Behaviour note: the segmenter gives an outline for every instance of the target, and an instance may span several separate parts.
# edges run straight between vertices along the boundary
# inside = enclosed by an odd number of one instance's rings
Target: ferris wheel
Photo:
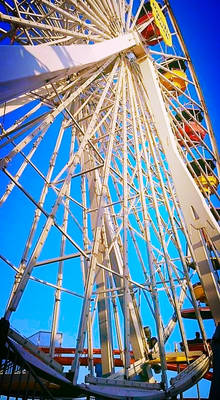
[[[168,1],[83,0],[50,0],[3,2],[0,15],[1,25],[1,56],[5,61],[0,73],[1,153],[1,176],[0,210],[4,236],[2,240],[1,260],[11,285],[1,326],[3,331],[0,378],[3,395],[22,397],[60,398],[86,395],[114,399],[164,399],[173,398],[197,384],[202,378],[211,379],[212,350],[206,332],[207,320],[213,320],[217,326],[220,322],[219,260],[220,239],[219,230],[219,159],[215,139],[203,97],[188,53]],[[36,320],[38,329],[50,331],[47,345],[42,342],[40,332],[37,340],[25,338],[20,325],[17,333],[16,317],[28,321]]]

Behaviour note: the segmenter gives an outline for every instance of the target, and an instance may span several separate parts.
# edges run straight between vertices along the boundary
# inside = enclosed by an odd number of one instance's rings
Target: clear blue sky
[[[218,144],[218,148],[219,150],[220,130],[219,94],[220,88],[219,70],[220,54],[220,29],[219,31],[220,4],[219,0],[212,0],[208,1],[202,0],[169,0],[172,7],[193,63],[201,86],[212,124]]]
[[[220,84],[219,77],[220,45],[219,25],[220,7],[220,2],[217,0],[204,1],[206,0],[170,0],[175,15],[196,71],[206,102],[217,141],[219,145],[220,133],[220,124],[219,97]],[[6,304],[1,304],[6,300],[12,277],[12,273],[6,265],[1,264],[3,273],[5,276],[3,288],[1,283],[2,298],[0,306],[0,314],[2,314]],[[35,326],[30,326],[26,319],[15,320],[18,328],[21,327],[26,335],[33,333],[34,329],[40,329],[40,324],[37,316],[33,318],[35,322]],[[202,384],[201,396],[207,396],[207,383]],[[34,306],[37,310],[37,304],[40,304],[40,298],[33,298],[35,304]],[[69,336],[69,344],[73,338]],[[37,287],[40,288],[39,284]]]
[[[208,1],[202,0],[170,0],[171,5],[179,26],[192,61],[202,90],[211,120],[212,125],[217,142],[218,148],[220,151],[220,123],[219,100],[220,82],[219,77],[220,47],[220,34],[219,27],[220,5],[219,0],[212,0]],[[200,383],[201,397],[208,397],[209,389],[209,383],[204,380]],[[189,390],[189,395],[193,392]]]

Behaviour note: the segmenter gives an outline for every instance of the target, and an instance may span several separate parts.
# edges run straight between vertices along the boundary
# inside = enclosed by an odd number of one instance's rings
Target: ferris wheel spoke
[[[70,22],[74,22],[76,24],[76,28],[80,22],[80,26],[82,30],[83,28],[87,30],[97,34],[98,35],[102,33],[102,37],[107,39],[110,38],[110,35],[106,35],[105,32],[99,30],[95,27],[90,24],[87,23],[70,13],[66,11],[52,3],[47,0],[43,0],[42,3],[46,5],[59,15],[60,14],[67,18],[68,24],[70,20]],[[101,25],[100,28],[102,27]]]
[[[185,336],[184,328],[183,327],[182,320],[178,303],[174,287],[174,284],[172,274],[170,268],[170,263],[166,245],[164,240],[163,229],[161,225],[161,223],[158,206],[157,200],[155,195],[153,195],[154,206],[156,211],[158,222],[159,231],[161,240],[161,244],[163,249],[167,267],[168,270],[169,280],[171,284],[171,289],[176,312],[177,312],[177,317],[179,322],[182,338],[187,352],[187,344]],[[154,190],[152,184],[152,191]]]
[[[50,24],[52,28],[55,27],[62,29],[61,20],[60,16],[64,16],[67,18],[65,23],[73,28],[72,24],[76,23],[80,24],[80,28],[87,28],[96,32],[100,32],[98,29],[90,25],[86,24],[83,20],[78,18],[75,14],[74,9],[69,9],[69,12],[64,10],[56,5],[50,2],[45,0],[42,5],[35,4],[39,11],[38,15],[36,14],[35,9],[32,9],[32,15],[26,12],[25,6],[22,6],[20,10],[21,11],[17,10],[20,17],[20,14],[25,15],[29,14],[31,21],[35,21],[33,17],[38,17],[38,22],[45,22]],[[105,35],[105,34],[102,30],[102,34]],[[103,27],[103,24],[99,26]],[[77,30],[79,30],[78,28],[77,26]]]
[[[6,248],[0,259],[15,275],[5,314],[13,324],[13,313],[23,312],[30,290],[48,290],[48,299],[41,311],[42,318],[46,314],[46,325],[50,331],[47,364],[58,356],[63,364],[65,358],[57,351],[57,333],[69,328],[74,336],[63,343],[72,346],[69,377],[75,389],[88,391],[89,395],[121,398],[144,395],[150,399],[178,394],[193,384],[192,379],[201,379],[208,367],[211,357],[203,320],[203,310],[195,290],[199,280],[205,290],[203,298],[216,322],[219,318],[218,274],[217,265],[218,230],[216,205],[218,198],[217,150],[206,108],[193,67],[167,1],[161,0],[159,7],[156,1],[94,0],[42,1],[16,0],[2,5],[0,16],[2,24],[0,41],[14,45],[3,48],[2,54],[13,57],[14,65],[2,72],[1,139],[3,188],[0,201],[6,216],[8,204],[16,204],[18,229],[15,224],[5,234],[13,244],[14,253]],[[208,352],[196,360],[192,350],[196,344],[190,340],[194,327],[200,331],[202,340],[201,347]],[[169,352],[175,345],[176,377],[169,386],[171,356]],[[185,306],[189,306],[195,320],[192,324],[184,319],[186,314]],[[181,355],[186,366],[185,372],[178,372],[178,359]],[[88,367],[89,376],[85,378],[86,386],[77,385],[86,373],[83,364]],[[27,51],[33,62],[33,68],[28,71]],[[21,64],[17,55],[19,49],[23,51],[24,58]],[[68,318],[63,319],[67,300],[69,305]],[[134,382],[134,374],[144,382]],[[169,34],[173,45],[166,43]],[[23,216],[24,203],[27,216]],[[9,79],[6,88],[3,83]]]
[[[53,316],[51,329],[50,348],[50,355],[54,358],[55,350],[55,344],[56,336],[58,325],[58,321],[60,310],[60,306],[61,292],[58,288],[54,295],[54,301]],[[64,210],[62,227],[63,227],[65,234],[67,234],[68,220],[70,212],[69,208],[69,204],[70,200],[67,196],[64,201]],[[62,286],[63,278],[63,273],[64,263],[62,260],[59,264],[57,275],[57,285],[58,287]],[[63,257],[65,253],[66,240],[66,236],[62,235],[61,239],[60,250],[60,257]],[[69,155],[70,157],[74,148],[75,140],[75,135],[73,134],[71,138],[70,154]],[[67,186],[66,195],[70,195],[71,180]]]
[[[48,127],[49,127],[50,115],[49,116],[47,115],[43,123],[38,127],[34,129],[31,134],[27,135],[19,144],[15,145],[14,149],[5,157],[1,160],[1,167],[4,168],[6,167],[9,162],[10,161],[21,151],[39,134],[42,136],[44,136],[47,131]]]
[[[44,135],[48,128],[51,123],[54,119],[71,101],[78,96],[81,91],[82,90],[90,83],[92,79],[90,77],[85,83],[83,89],[82,87],[80,91],[78,90],[77,90],[63,102],[53,111],[48,115],[43,119],[45,120],[41,123],[40,127],[38,127],[23,139],[1,162],[5,167],[5,161],[7,165],[7,163],[20,151],[37,135],[41,132],[41,136]],[[105,94],[104,94],[100,101],[102,105],[104,100]],[[95,123],[94,118],[92,120],[94,126]],[[69,164],[68,164],[65,169],[68,168]],[[114,69],[112,75],[112,77],[114,73]],[[108,89],[108,85],[106,91],[106,93]],[[61,174],[61,172],[58,176],[58,178]],[[110,86],[111,82],[111,80],[109,84]],[[94,113],[93,117],[96,115]],[[99,110],[101,107],[100,105]],[[84,142],[85,144],[85,139]]]
[[[48,171],[46,182],[42,191],[40,200],[38,204],[34,201],[28,193],[23,189],[23,192],[38,206],[36,213],[34,221],[30,231],[30,235],[26,245],[26,249],[21,260],[26,260],[28,256],[28,252],[31,246],[33,240],[34,234],[36,230],[41,213],[42,212],[48,219],[44,229],[47,229],[47,223],[51,224],[51,221],[47,212],[43,210],[42,206],[43,206],[46,196],[48,188],[47,182],[49,182],[52,175],[55,164],[55,158],[58,152],[61,142],[64,130],[62,125],[56,144],[52,158],[52,162]],[[22,277],[25,272],[23,261],[22,261],[20,268],[20,273]],[[70,238],[62,228],[54,222],[54,224],[57,228],[63,232],[66,237]],[[22,283],[18,281],[12,292],[19,290],[17,285]],[[57,206],[54,206],[54,216],[56,211]],[[44,240],[41,243],[41,247],[43,246]],[[75,243],[79,250],[81,248]],[[44,232],[43,230],[42,235],[45,236]],[[71,240],[72,245],[75,242]],[[37,248],[40,248],[39,244]],[[29,268],[33,269],[33,266]],[[14,183],[18,185],[15,181]],[[64,184],[66,187],[66,182]],[[20,189],[22,187],[19,185]],[[84,253],[82,250],[82,254]],[[35,259],[36,261],[36,256]]]
[[[142,8],[144,4],[144,0],[141,0],[138,8],[134,17],[132,21],[131,28],[132,29],[134,29],[135,26],[139,15]]]
[[[24,161],[17,172],[12,181],[8,184],[4,194],[2,196],[0,200],[0,204],[2,204],[5,202],[12,191],[16,184],[19,180],[27,165],[30,164],[32,167],[39,175],[45,182],[46,180],[46,179],[42,173],[40,171],[31,161],[31,159],[35,152],[38,146],[43,138],[43,136],[40,136],[35,142],[33,145],[32,149],[26,157],[22,152],[20,153],[22,154],[25,160]],[[3,169],[3,173],[7,170]]]
[[[105,193],[110,170],[110,163],[112,155],[112,151],[114,138],[114,133],[116,121],[116,117],[119,105],[119,99],[121,88],[123,67],[120,72],[116,95],[116,100],[113,112],[113,115],[111,125],[111,130],[112,134],[108,146],[108,155],[105,161],[103,175],[104,177],[103,182],[99,190],[99,194],[100,198],[98,201],[99,204],[97,214],[96,220],[96,224],[94,228],[95,234],[94,232],[95,237],[93,247],[90,270],[89,271],[89,282],[87,288],[87,292],[86,296],[87,300],[84,302],[82,314],[80,327],[78,335],[78,346],[76,351],[75,360],[73,366],[74,375],[74,379],[77,379],[78,369],[79,355],[78,355],[81,350],[81,348],[84,344],[85,336],[85,325],[87,322],[86,315],[88,315],[89,300],[93,284],[96,264],[98,260],[96,255],[101,242],[102,229],[101,228],[103,216],[103,202]],[[109,355],[110,366],[108,363],[108,373],[111,363],[111,356]],[[91,125],[93,124],[92,119],[88,127],[88,130],[91,129]],[[114,74],[114,70],[113,70],[111,74]]]
[[[12,293],[5,315],[5,318],[9,318],[11,313],[11,312],[15,310],[20,300],[25,287],[30,279],[30,275],[35,265],[35,261],[38,257],[47,236],[47,233],[50,229],[52,224],[50,215],[48,218],[44,228],[42,231],[41,235],[28,264],[24,267],[22,264],[22,270],[23,270],[21,278],[16,286],[15,290]],[[83,256],[84,256],[87,260],[88,256],[72,238],[66,233],[64,229],[54,222],[54,226],[67,238],[74,247],[78,249]],[[43,212],[42,208],[39,209]],[[35,203],[33,199],[31,200]],[[30,195],[27,196],[30,198]]]
[[[111,35],[111,30],[108,23],[106,23],[106,16],[103,12],[103,10],[97,9],[94,2],[88,2],[88,5],[81,1],[72,0],[69,2],[74,5],[77,11],[81,13],[86,17],[96,26],[102,26],[102,28],[104,32]]]
[[[26,30],[28,29],[24,29],[24,32],[28,40],[29,44],[33,45],[33,42],[30,36],[28,31]],[[21,15],[19,9],[17,0],[14,0],[15,8],[19,18],[21,18]]]
[[[165,186],[161,186],[163,187],[163,194],[165,192],[164,187]],[[158,171],[156,172],[160,172],[159,171],[158,165],[157,167]],[[166,199],[166,203],[168,204],[167,197]],[[172,215],[171,211],[169,211],[169,214]],[[165,224],[162,219],[162,222],[165,226]],[[154,186],[152,183],[151,186]],[[148,169],[149,171],[149,167],[148,165]],[[152,151],[152,148],[151,149]],[[161,181],[161,178],[160,179]]]
[[[37,22],[32,21],[17,17],[9,16],[6,15],[2,13],[0,13],[0,20],[4,22],[12,23],[29,29],[34,28],[40,29],[42,31],[49,31],[72,37],[76,39],[81,39],[92,40],[96,42],[100,42],[102,41],[102,37],[97,35],[90,34],[80,33],[79,32],[52,26],[48,24],[44,24]]]
[[[167,94],[169,92],[165,93],[164,92],[165,100],[166,98],[168,104],[173,108],[173,110],[177,112],[178,115],[178,108],[174,105],[172,101]],[[188,112],[188,111],[186,107],[181,103],[177,100],[175,98],[175,102],[177,102],[178,106],[180,106],[182,110],[186,111],[187,114]],[[210,153],[211,155],[215,155],[212,152],[212,151],[202,139],[201,138],[201,142],[204,146]],[[201,125],[192,115],[192,119],[197,123],[198,122],[198,126],[200,126],[200,128],[204,129],[205,132],[208,133],[208,130]],[[183,117],[184,122],[188,122]],[[189,138],[187,138],[188,141],[192,140]],[[197,105],[195,102],[194,104],[197,106]],[[178,122],[177,120],[177,124],[178,126]],[[190,115],[191,117],[191,114]],[[186,144],[187,146],[187,143]]]
[[[30,280],[34,281],[43,285],[45,285],[58,290],[80,298],[82,299],[85,297],[79,293],[75,292],[61,286],[56,285],[38,278],[34,276],[30,275]],[[15,266],[7,259],[2,255],[0,255],[0,258],[7,264],[15,271],[18,273],[19,273],[19,269]],[[51,260],[46,260],[41,263],[41,264],[35,266],[47,265],[45,264],[49,263],[52,263],[60,260],[64,261],[67,257],[59,257],[59,260],[55,259]],[[76,254],[70,255],[68,256],[69,260],[71,258],[79,257],[80,255],[80,253],[76,253]]]
[[[117,6],[114,1],[115,0],[105,0],[103,3],[103,7],[105,10],[105,16],[109,15],[111,20],[118,19],[118,17],[117,10],[118,12]],[[115,29],[115,23],[112,23],[113,32]],[[89,0],[90,5],[92,2],[93,1]],[[98,2],[99,4],[100,6],[100,2]],[[97,5],[97,2],[96,3]]]
[[[118,64],[118,60],[114,66],[112,71],[111,72],[110,77],[104,91],[103,92],[98,103],[95,111],[85,133],[85,135],[82,129],[80,127],[80,130],[84,135],[80,144],[80,146],[78,152],[71,157],[69,161],[66,165],[59,173],[54,180],[55,183],[63,174],[73,163],[74,158],[75,159],[80,158],[81,155],[84,148],[87,144],[89,140],[93,137],[94,133],[95,133],[94,128],[98,118],[99,113],[105,98],[108,90],[112,82],[113,76]],[[66,99],[68,100],[64,103],[61,103],[61,104],[58,108],[65,105],[70,103],[70,99]],[[71,97],[71,101],[78,96],[76,96],[77,90],[73,97],[73,95],[69,96]],[[55,110],[56,112],[57,114],[57,110]]]
[[[38,117],[33,118],[32,120],[25,123],[20,126],[19,127],[17,123],[16,126],[16,127],[9,130],[4,131],[4,134],[2,134],[2,139],[7,138],[0,147],[0,148],[4,148],[10,144],[12,144],[15,148],[16,146],[15,140],[21,136],[31,128],[35,126],[38,122],[41,123],[41,122],[44,118],[48,116],[49,112],[47,112]]]
[[[28,252],[32,242],[34,234],[36,230],[37,225],[40,217],[40,212],[43,211],[42,207],[44,204],[44,202],[48,188],[48,184],[52,171],[52,167],[47,175],[46,183],[45,184],[42,192],[41,195],[38,207],[36,211],[35,217],[30,231],[30,235],[27,241],[26,248],[22,257],[22,260],[26,260],[28,256]],[[57,149],[55,150],[58,150],[59,144],[60,138],[61,140],[61,135],[63,134],[63,130],[60,130],[60,134],[58,138],[57,145]],[[22,272],[23,270],[23,265],[20,266],[21,270]],[[47,215],[46,211],[42,212],[46,215]],[[14,184],[18,183],[15,180]]]
[[[131,106],[131,115],[133,120],[135,148],[137,156],[137,160],[139,180],[140,190],[140,194],[143,216],[144,226],[144,232],[145,240],[149,243],[151,242],[149,236],[149,230],[147,226],[147,219],[148,221],[146,206],[144,199],[142,195],[144,193],[143,182],[142,171],[140,167],[140,160],[138,159],[139,149],[139,145],[137,135],[136,115],[138,116],[137,105],[135,100],[134,89],[132,85],[132,77],[128,75],[128,81],[130,84],[129,90]],[[156,292],[152,294],[154,301],[155,313],[158,332],[158,338],[159,342],[160,354],[162,369],[162,378],[166,388],[167,384],[166,369],[165,354],[162,334],[160,313],[159,309],[159,305],[157,297]],[[149,248],[148,251],[150,259],[149,261],[151,273],[151,277],[152,285],[156,287],[156,283],[153,268],[152,249]],[[138,126],[141,136],[142,134],[142,128],[138,117]],[[141,137],[142,145],[144,149],[143,142],[143,137]],[[150,181],[151,179],[150,175],[149,177]],[[152,292],[154,289],[152,287]],[[147,159],[146,164],[147,166]]]
[[[133,0],[132,0],[128,3],[130,4],[126,7],[128,7],[127,14],[126,28],[129,29],[131,21],[132,14]]]

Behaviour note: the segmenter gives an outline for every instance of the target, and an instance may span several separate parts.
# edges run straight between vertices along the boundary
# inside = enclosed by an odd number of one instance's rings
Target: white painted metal
[[[219,241],[217,223],[209,208],[215,204],[210,194],[201,194],[187,168],[191,159],[203,158],[207,170],[198,169],[206,179],[212,171],[205,159],[207,152],[214,162],[217,154],[207,138],[210,131],[209,124],[199,123],[208,135],[198,146],[191,140],[184,148],[176,142],[181,139],[179,130],[182,125],[174,117],[190,103],[192,108],[199,107],[206,113],[201,96],[191,96],[189,89],[184,92],[174,87],[170,93],[159,80],[156,70],[169,56],[186,61],[191,69],[183,46],[167,49],[161,41],[151,53],[156,61],[153,66],[151,58],[136,60],[146,55],[139,33],[152,22],[153,17],[136,31],[135,24],[139,14],[132,18],[133,2],[110,0],[70,0],[62,4],[44,0],[31,4],[15,2],[15,6],[5,5],[7,11],[0,14],[1,19],[11,24],[9,39],[23,46],[2,46],[2,55],[7,60],[0,73],[0,87],[2,91],[2,148],[4,152],[0,165],[8,184],[0,200],[4,207],[17,189],[36,209],[20,262],[9,261],[14,254],[0,257],[17,272],[6,312],[7,319],[21,305],[20,301],[29,282],[34,281],[55,289],[55,302],[50,354],[54,354],[54,340],[58,327],[59,302],[62,308],[63,292],[69,293],[83,301],[76,325],[79,323],[77,342],[70,345],[76,347],[75,359],[72,368],[75,383],[79,382],[81,357],[87,340],[88,352],[89,376],[86,380],[89,384],[82,388],[92,394],[106,395],[111,398],[125,398],[132,396],[154,399],[167,397],[164,388],[173,396],[191,386],[204,375],[209,366],[209,357],[204,357],[191,365],[168,386],[165,349],[173,332],[177,341],[183,341],[187,355],[188,326],[182,321],[181,309],[188,299],[194,308],[203,340],[206,336],[190,279],[201,278],[215,321],[219,321],[219,293],[212,262]],[[82,267],[81,275],[77,269],[77,280],[82,279],[82,288],[77,291],[64,288],[65,269],[69,262]],[[52,138],[56,133],[56,143],[49,157],[49,167],[41,156],[41,147],[48,136]],[[94,347],[101,348],[102,373],[110,378],[94,378]],[[55,263],[59,263],[58,273],[52,283],[34,276],[35,269],[48,272],[53,269]],[[148,362],[149,358],[160,356],[162,371],[158,378],[162,383],[156,383]],[[24,177],[29,169],[33,172],[30,179],[38,178],[41,182],[40,195],[33,194]],[[60,255],[46,245],[55,231],[62,243]],[[159,342],[151,349],[143,328],[148,324]],[[124,364],[120,371],[114,370],[114,348],[119,348],[119,355]],[[189,72],[186,82],[196,93],[197,84],[195,76]],[[139,384],[131,380],[133,376],[144,372],[147,383]],[[10,123],[7,118],[9,113],[17,110],[22,116]],[[195,261],[199,268],[192,275],[187,265]],[[65,319],[76,315],[76,309],[71,306]],[[68,156],[70,144],[66,146],[70,134],[73,148]],[[76,280],[74,273],[67,283],[71,286]],[[25,347],[26,343],[16,336],[16,340]],[[52,362],[50,357],[44,356],[48,365]],[[178,35],[174,23],[172,35]],[[218,197],[217,190],[213,188],[213,196]],[[76,328],[71,325],[70,329],[76,335]],[[177,324],[181,334],[173,330]],[[48,249],[48,255],[40,257]],[[170,316],[165,315],[165,306]],[[32,43],[36,46],[25,46]]]
[[[134,47],[139,42],[137,37],[133,32],[125,35],[99,43],[91,45],[87,45],[55,46],[46,47],[36,46],[1,46],[0,50],[1,56],[5,61],[1,69],[0,76],[0,103],[13,99],[25,93],[39,88],[54,80],[61,79],[78,72],[93,65],[96,65],[102,61],[124,50]]]
[[[48,355],[46,354],[42,351],[38,349],[36,349],[36,346],[31,343],[29,339],[23,337],[17,332],[10,328],[8,334],[9,337],[14,341],[23,347],[24,347],[31,353],[37,357],[41,360],[47,365],[48,365],[55,370],[60,373],[62,373],[63,369],[61,365],[54,360]]]
[[[166,393],[158,388],[158,384],[150,384],[146,383],[146,388],[142,387],[145,385],[143,383],[139,385],[135,382],[131,382],[128,386],[125,382],[118,381],[117,383],[114,383],[114,380],[110,380],[109,385],[107,383],[108,380],[106,378],[106,383],[99,378],[91,379],[91,384],[87,386],[82,384],[82,388],[89,394],[101,395],[106,397],[110,399],[118,399],[130,397],[135,397],[139,399],[143,398],[144,399],[154,400],[161,399],[166,399],[167,396],[172,397],[176,396],[180,392],[184,391],[192,386],[192,382],[194,383],[198,381],[204,374],[209,368],[210,364],[210,358],[204,355],[204,354],[187,367],[184,371],[180,373],[177,379],[171,379],[171,385]]]
[[[144,83],[147,89],[150,94],[149,99],[150,107],[152,111],[154,121],[167,159],[183,214],[192,243],[192,245],[200,271],[203,284],[212,313],[215,320],[216,324],[220,322],[220,290],[211,266],[205,253],[203,243],[201,239],[201,231],[204,230],[212,241],[217,250],[220,250],[220,233],[219,226],[210,211],[200,191],[193,180],[193,179],[180,156],[176,145],[159,86],[157,77],[150,59],[146,59],[140,63],[140,67],[143,77]]]

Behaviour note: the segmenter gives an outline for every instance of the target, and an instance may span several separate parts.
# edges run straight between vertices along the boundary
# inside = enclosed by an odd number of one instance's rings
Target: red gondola
[[[141,33],[142,36],[145,41],[147,45],[153,46],[157,44],[163,40],[159,29],[153,20]],[[141,25],[146,22],[153,18],[152,10],[149,2],[147,2],[140,11],[139,18],[137,21],[137,25]]]
[[[186,142],[189,147],[190,147],[194,144],[199,144],[204,138],[206,134],[206,132],[204,128],[199,124],[203,119],[203,117],[200,110],[196,109],[191,109],[189,108],[176,115],[176,119],[181,123],[182,127],[183,128],[179,128],[179,132],[184,139],[182,141],[178,135],[178,139],[181,146],[185,146]],[[184,117],[184,119],[188,122],[182,122],[182,117]],[[192,142],[194,143],[191,143],[188,139],[187,141],[188,137]],[[193,120],[196,119],[197,121]]]
[[[189,121],[188,124],[184,123],[183,124],[183,129],[179,128],[179,132],[184,139],[185,140],[179,140],[180,145],[183,146],[184,146],[186,142],[189,147],[190,147],[194,144],[196,145],[200,143],[204,138],[206,134],[206,132],[198,123],[193,121]],[[191,138],[190,139],[193,143],[187,140],[187,137]]]

